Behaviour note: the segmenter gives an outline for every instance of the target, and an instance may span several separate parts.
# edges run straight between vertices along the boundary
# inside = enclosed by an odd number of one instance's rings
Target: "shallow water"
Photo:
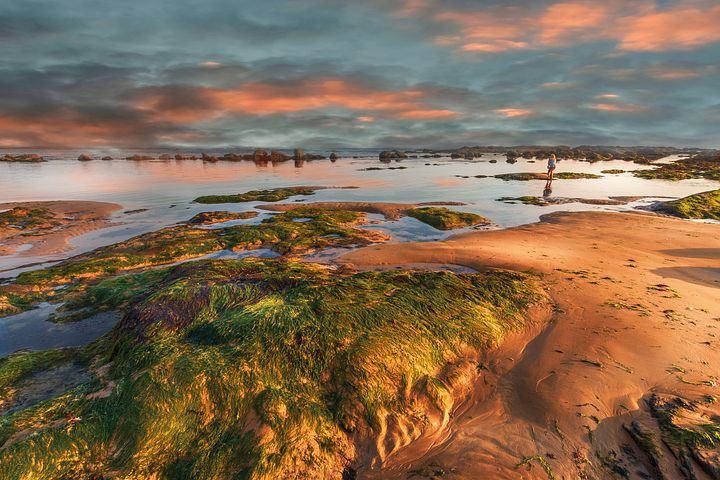
[[[554,211],[625,210],[651,201],[643,200],[624,206],[569,204],[541,207],[529,205],[512,205],[496,201],[501,196],[543,195],[544,181],[505,181],[494,178],[474,178],[474,176],[527,171],[544,171],[545,162],[520,159],[514,164],[507,164],[503,155],[488,155],[472,160],[453,160],[449,158],[409,159],[387,165],[379,162],[376,151],[340,152],[362,158],[343,158],[334,163],[324,160],[306,162],[300,169],[291,162],[261,166],[248,161],[210,163],[188,160],[131,161],[120,159],[133,153],[157,155],[162,152],[88,151],[95,156],[110,154],[118,160],[82,162],[76,160],[81,151],[36,151],[47,159],[47,163],[27,164],[0,162],[0,201],[79,199],[120,203],[123,209],[113,216],[118,225],[77,237],[71,241],[74,250],[61,255],[34,257],[16,255],[0,257],[0,278],[18,274],[17,268],[35,262],[46,262],[108,244],[185,220],[202,211],[220,210],[241,211],[254,208],[258,203],[204,205],[191,203],[199,195],[243,192],[247,190],[297,185],[356,186],[361,188],[320,190],[315,195],[294,197],[287,201],[380,201],[393,202],[462,201],[469,205],[456,208],[477,213],[490,218],[498,228],[536,222],[540,215]],[[610,196],[659,196],[680,197],[718,187],[718,182],[697,179],[678,182],[639,179],[626,173],[589,180],[555,180],[552,195],[557,197],[606,198]],[[392,222],[383,221],[370,227],[387,231],[398,241],[418,240],[423,241],[447,237],[448,233],[437,231],[413,219],[406,218]],[[632,170],[651,167],[620,161],[592,163],[565,160],[558,162],[558,171],[596,173],[608,169]],[[362,170],[370,167],[385,167],[399,164],[408,168],[401,170]],[[258,218],[232,223],[256,223],[270,214],[263,212]],[[127,214],[121,212],[145,208],[143,212]]]
[[[113,312],[104,312],[78,322],[64,323],[54,323],[47,320],[51,314],[55,313],[60,305],[44,303],[34,309],[15,315],[0,318],[0,357],[22,349],[40,350],[56,348],[82,346],[100,337],[109,331],[118,322],[118,315]]]

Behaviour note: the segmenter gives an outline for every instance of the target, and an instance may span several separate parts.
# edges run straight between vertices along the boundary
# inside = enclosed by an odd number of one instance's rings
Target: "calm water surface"
[[[545,162],[521,159],[515,164],[507,164],[503,155],[488,155],[471,161],[446,158],[411,159],[385,164],[378,162],[376,151],[342,152],[348,156],[356,155],[362,158],[344,158],[334,163],[327,160],[307,162],[299,169],[291,162],[262,166],[250,162],[154,161],[137,162],[124,160],[77,162],[78,151],[39,151],[49,162],[36,164],[0,163],[0,202],[40,200],[90,200],[119,203],[123,208],[112,217],[117,225],[72,239],[73,251],[54,256],[34,257],[16,255],[0,257],[0,277],[11,277],[23,271],[40,268],[62,258],[182,221],[201,211],[220,210],[240,211],[255,208],[256,203],[214,205],[195,204],[191,201],[199,195],[237,193],[248,190],[300,185],[335,186],[355,186],[360,188],[319,190],[314,196],[292,198],[287,201],[378,201],[393,202],[460,201],[468,205],[456,208],[481,214],[495,222],[491,228],[503,228],[537,221],[540,215],[554,211],[625,210],[651,202],[643,200],[624,206],[569,204],[544,207],[506,204],[495,200],[504,196],[542,195],[545,181],[504,181],[493,178],[472,178],[476,175],[493,175],[513,172],[544,171]],[[46,321],[58,306],[45,304],[35,310],[0,319],[0,357],[19,349],[40,349],[82,345],[105,334],[118,319],[110,313],[72,324],[57,324]],[[552,197],[605,198],[612,196],[680,197],[718,187],[718,182],[695,180],[677,182],[639,179],[626,173],[590,180],[555,180]],[[412,218],[386,221],[381,215],[368,215],[372,224],[364,228],[380,229],[393,236],[393,241],[428,241],[447,237],[453,233],[439,231]],[[621,161],[591,163],[565,160],[559,162],[558,171],[596,173],[608,169],[632,170],[649,167]],[[271,257],[275,254],[267,249],[253,252],[218,252],[207,256],[213,258]],[[314,254],[313,259],[320,262],[330,261],[347,249],[332,249]],[[91,152],[95,157],[110,154],[119,159],[134,153],[157,155],[164,152]],[[405,166],[402,170],[363,171],[369,167]],[[233,224],[258,222],[271,213],[263,212],[256,219],[227,222]],[[141,213],[127,214],[123,211],[147,208]]]
[[[36,200],[91,200],[120,203],[123,208],[114,215],[117,226],[83,235],[72,240],[74,251],[61,256],[78,253],[184,220],[201,211],[222,210],[240,211],[253,208],[256,203],[213,205],[194,204],[191,200],[200,195],[234,193],[255,189],[296,185],[355,186],[360,188],[320,190],[314,196],[293,198],[308,201],[380,201],[395,202],[460,201],[469,204],[459,208],[486,216],[499,228],[537,221],[540,215],[554,211],[605,210],[624,210],[650,201],[645,200],[626,206],[606,206],[571,204],[543,207],[506,204],[495,200],[504,196],[543,195],[544,181],[505,181],[493,178],[471,178],[476,175],[492,175],[511,172],[544,171],[545,162],[520,159],[514,164],[508,164],[502,155],[487,155],[471,161],[446,158],[411,159],[385,164],[378,162],[376,151],[344,152],[362,158],[343,158],[335,163],[325,160],[307,162],[299,169],[291,162],[262,166],[249,162],[216,162],[161,160],[135,162],[120,159],[135,152],[107,151],[88,152],[98,157],[109,154],[117,159],[110,161],[78,162],[79,151],[37,151],[49,161],[36,164],[0,163],[0,202]],[[590,180],[555,180],[552,195],[559,197],[601,198],[639,195],[679,197],[719,187],[718,182],[691,180],[679,182],[638,179],[627,173]],[[408,218],[393,222],[383,222],[373,226],[391,233],[397,241],[431,240],[448,235]],[[632,170],[649,167],[621,161],[592,163],[564,160],[559,162],[558,171],[596,173],[608,169]],[[0,257],[0,277],[18,274],[17,268],[30,263],[57,260],[59,256],[29,257],[13,256]],[[405,166],[402,170],[362,171],[367,167]],[[122,211],[148,209],[144,212],[127,214]],[[144,151],[139,153],[158,156],[160,152]]]

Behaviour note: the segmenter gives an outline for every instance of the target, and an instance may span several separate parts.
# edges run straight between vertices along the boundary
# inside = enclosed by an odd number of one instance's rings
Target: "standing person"
[[[554,171],[556,167],[556,156],[555,154],[551,154],[548,160],[547,167],[548,171],[547,173],[547,177],[548,181],[553,181]]]

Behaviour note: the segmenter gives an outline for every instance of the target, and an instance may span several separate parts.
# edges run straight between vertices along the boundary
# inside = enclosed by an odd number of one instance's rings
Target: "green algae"
[[[663,164],[657,164],[657,167],[653,169],[633,171],[633,174],[637,177],[647,179],[656,179],[676,181],[689,179],[702,178],[710,180],[720,180],[720,152],[713,151],[698,154],[688,158],[682,158],[675,162]]]
[[[200,229],[187,225],[180,225],[145,234],[77,256],[45,269],[21,273],[10,284],[0,286],[0,314],[16,313],[42,301],[51,300],[55,301],[72,299],[74,295],[101,279],[133,270],[149,268],[194,258],[224,250],[242,251],[267,248],[283,255],[301,254],[329,247],[362,245],[385,240],[384,236],[368,230],[355,227],[366,219],[365,213],[337,210],[329,210],[313,208],[300,208],[271,216],[256,225],[238,225],[214,229]]]
[[[441,207],[422,207],[411,209],[406,211],[407,215],[440,230],[449,230],[477,225],[487,225],[491,221],[481,215],[465,212],[460,212]]]
[[[603,177],[595,174],[572,172],[557,172],[553,175],[555,179],[598,179]]]
[[[612,174],[612,175],[625,173],[627,171],[620,169],[608,169],[606,170],[602,170],[601,173],[604,174]]]
[[[54,215],[48,208],[28,208],[19,206],[0,213],[0,228],[15,228],[20,230],[39,229],[50,229],[60,224],[54,217]]]
[[[210,212],[201,212],[192,217],[188,222],[189,224],[196,225],[220,223],[233,220],[251,219],[259,216],[258,212],[252,211],[237,212],[221,211],[214,211]]]
[[[302,195],[306,196],[313,195],[318,188],[316,187],[285,187],[280,188],[261,190],[254,190],[239,194],[225,195],[211,195],[198,197],[194,201],[198,203],[209,204],[253,202],[257,201],[264,202],[275,202],[285,200],[293,196]]]
[[[548,178],[546,173],[536,172],[515,172],[513,173],[499,174],[494,177],[507,181],[513,180],[518,181],[547,180]],[[562,180],[577,179],[597,179],[602,178],[602,176],[588,173],[570,172],[555,172],[553,178]]]
[[[707,219],[720,220],[720,190],[714,190],[696,194],[677,200],[661,203],[658,209],[659,211],[682,218],[699,219]]]
[[[555,480],[556,478],[552,469],[552,468],[544,457],[540,455],[529,456],[523,457],[521,461],[514,467],[517,469],[523,467],[531,468],[533,462],[537,462],[541,467],[547,476],[548,480]]]
[[[523,327],[525,309],[542,298],[534,278],[525,274],[497,271],[480,274],[455,274],[447,272],[371,272],[344,275],[315,265],[283,260],[201,260],[153,271],[159,277],[127,283],[130,293],[122,294],[123,285],[104,286],[128,299],[126,314],[113,333],[85,350],[96,355],[95,365],[112,364],[106,379],[114,385],[105,396],[87,394],[102,387],[95,381],[0,419],[0,456],[0,478],[101,478],[111,475],[122,478],[322,478],[339,476],[353,459],[353,448],[382,433],[384,424],[421,421],[432,409],[447,408],[448,368],[469,350],[481,351],[498,344],[507,333]]]

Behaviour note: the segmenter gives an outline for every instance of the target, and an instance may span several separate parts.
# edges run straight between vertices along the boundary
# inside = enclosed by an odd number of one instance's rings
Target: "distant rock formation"
[[[395,150],[390,150],[392,151],[384,151],[380,152],[379,157],[380,160],[399,159],[404,159],[409,158],[406,156],[408,155],[403,152]]]
[[[9,162],[34,163],[43,162],[47,161],[43,157],[37,154],[23,154],[13,155],[7,154],[1,157],[0,156],[0,161]]]

